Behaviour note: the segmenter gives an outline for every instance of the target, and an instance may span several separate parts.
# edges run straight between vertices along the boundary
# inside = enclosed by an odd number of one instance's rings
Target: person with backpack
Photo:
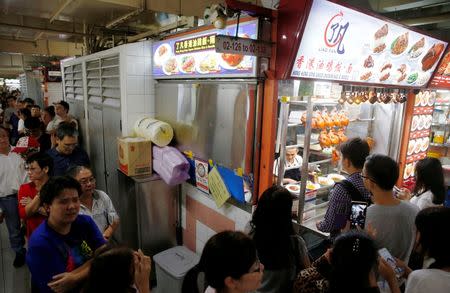
[[[367,158],[361,175],[364,180],[364,184],[371,193],[374,204],[367,208],[365,229],[369,232],[371,230],[377,244],[379,248],[387,248],[392,255],[407,263],[409,259],[415,241],[416,235],[414,220],[420,209],[412,203],[398,199],[394,196],[393,188],[399,176],[399,168],[397,163],[391,158],[387,156],[379,154],[373,154]]]
[[[348,178],[340,182],[336,183],[330,194],[329,201],[329,205],[325,215],[324,220],[317,222],[316,226],[320,231],[330,233],[330,238],[334,239],[346,225],[347,222],[350,218],[352,201],[360,201],[370,203],[371,201],[369,192],[364,186],[361,174],[366,158],[369,154],[370,149],[368,143],[360,138],[353,138],[344,143],[339,146],[339,150],[342,156],[342,167],[343,171],[349,174]]]

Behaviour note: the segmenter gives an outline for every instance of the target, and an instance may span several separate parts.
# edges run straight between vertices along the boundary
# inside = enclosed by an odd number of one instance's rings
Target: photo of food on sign
[[[427,86],[440,59],[447,46],[446,42],[421,33],[402,25],[383,19],[375,17],[336,3],[337,1],[313,0],[312,4],[296,56],[292,66],[291,77],[354,82],[371,84],[390,85],[408,87],[423,87]]]
[[[197,32],[193,31],[191,34],[178,37],[175,35],[169,39],[154,43],[152,48],[153,60],[153,74],[156,79],[161,78],[178,78],[197,77],[202,78],[228,76],[235,77],[256,77],[256,57],[237,54],[233,52],[220,53],[216,52],[217,40],[217,35],[225,35],[234,36],[236,32],[236,24],[227,26],[225,29],[217,29],[213,28]],[[240,23],[239,28],[239,37],[256,39],[258,28],[256,19]]]

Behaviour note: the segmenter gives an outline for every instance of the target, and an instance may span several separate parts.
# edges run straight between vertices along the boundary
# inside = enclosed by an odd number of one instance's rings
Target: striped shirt
[[[341,184],[337,184],[332,190],[329,197],[329,205],[325,215],[325,219],[318,224],[318,229],[323,232],[335,232],[340,230],[345,227],[346,223],[350,216],[351,210],[351,204],[352,200],[350,195]],[[353,184],[356,189],[358,189],[365,200],[370,201],[370,194],[368,190],[364,187],[363,180],[360,172],[355,172],[346,179]]]

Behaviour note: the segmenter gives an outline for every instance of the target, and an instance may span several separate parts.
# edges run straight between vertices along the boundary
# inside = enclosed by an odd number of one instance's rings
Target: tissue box
[[[152,173],[152,156],[151,141],[147,139],[142,138],[130,137],[123,137],[118,139],[118,147],[119,165],[119,169],[125,174],[129,176],[143,175],[147,175]]]

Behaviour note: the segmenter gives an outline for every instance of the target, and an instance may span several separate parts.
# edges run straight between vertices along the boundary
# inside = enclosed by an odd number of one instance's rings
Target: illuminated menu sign
[[[446,89],[450,88],[450,52],[449,50],[443,58],[435,74],[435,75],[430,84],[430,87],[437,88],[446,88]]]
[[[406,87],[422,87],[426,86],[441,56],[447,47],[447,43],[415,32],[398,25],[376,18],[324,0],[314,0],[294,64],[291,73],[292,77],[345,81],[374,84],[395,85]]]
[[[216,35],[225,35],[236,36],[236,24],[227,26],[224,30],[213,29],[174,38],[154,43],[152,48],[153,64],[153,78],[160,79],[203,78],[226,77],[256,77],[256,57],[225,53],[217,53],[215,49]],[[245,38],[257,39],[258,20],[256,20],[239,23],[239,28],[238,37]]]

